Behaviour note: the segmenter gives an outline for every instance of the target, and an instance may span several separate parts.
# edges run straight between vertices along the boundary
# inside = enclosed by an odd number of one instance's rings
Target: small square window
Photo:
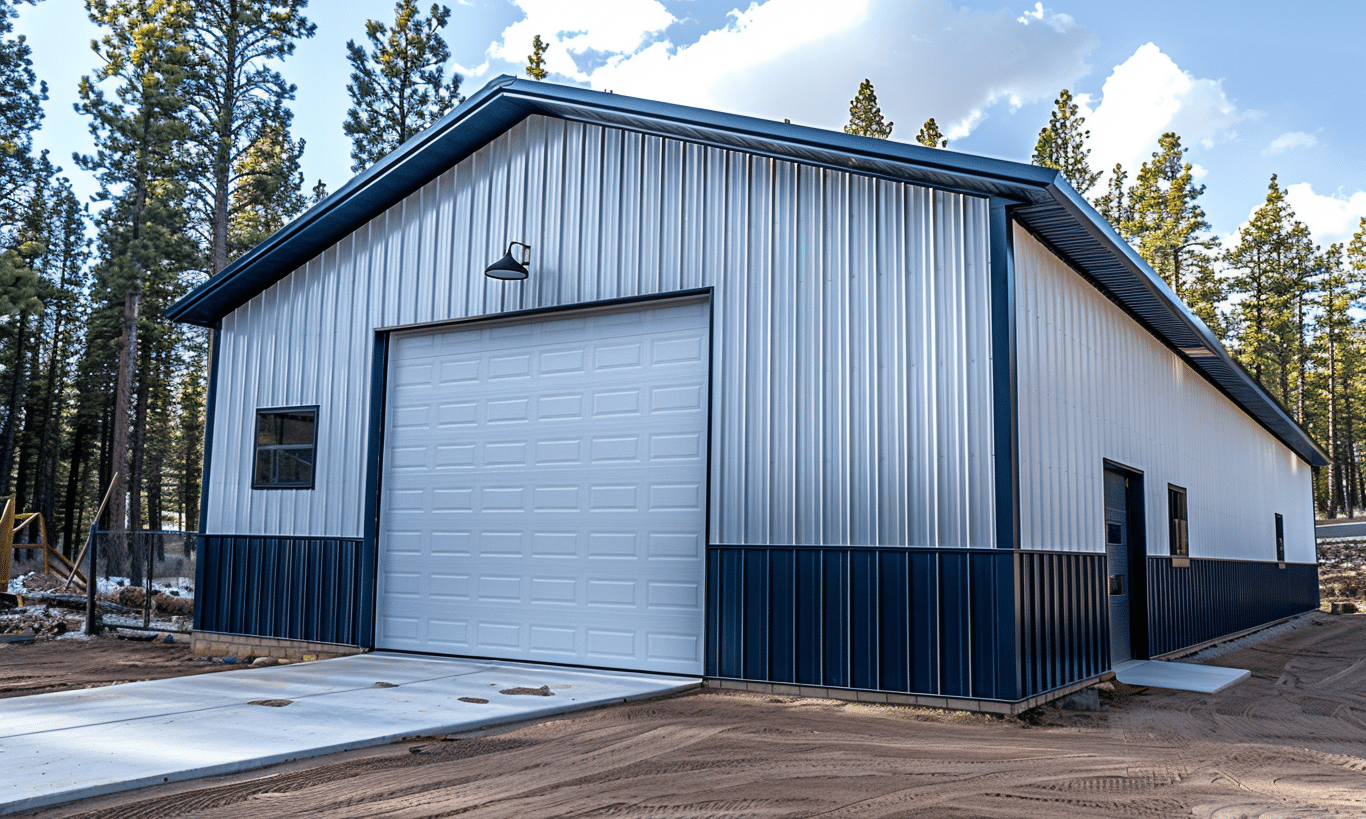
[[[253,489],[287,488],[313,489],[316,440],[316,406],[278,409],[257,410],[257,419],[253,484]]]
[[[1187,507],[1186,488],[1169,485],[1168,499],[1169,503],[1169,534],[1170,554],[1175,557],[1189,557]]]

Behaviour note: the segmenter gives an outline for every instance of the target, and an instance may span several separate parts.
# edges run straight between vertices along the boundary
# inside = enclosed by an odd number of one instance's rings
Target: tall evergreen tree
[[[1130,206],[1126,185],[1128,175],[1120,163],[1116,163],[1109,176],[1105,192],[1094,200],[1094,205],[1099,212],[1121,237],[1129,239],[1124,230],[1130,218]]]
[[[1319,509],[1332,517],[1349,504],[1343,466],[1352,460],[1350,446],[1343,439],[1343,393],[1347,385],[1356,379],[1349,362],[1355,322],[1350,312],[1359,304],[1361,282],[1343,262],[1343,246],[1334,243],[1322,254],[1317,264],[1320,271],[1315,339],[1312,346],[1310,383],[1314,399],[1310,432],[1327,446],[1330,464],[1316,475],[1316,492]]]
[[[533,79],[538,81],[542,81],[549,75],[544,66],[544,54],[548,46],[537,33],[533,38],[531,53],[528,57],[525,73]]]
[[[59,177],[44,151],[37,159],[35,181],[22,231],[42,250],[31,261],[34,270],[42,277],[44,310],[36,322],[29,379],[24,401],[24,424],[19,443],[15,489],[21,508],[41,512],[55,529],[57,486],[59,480],[61,435],[67,415],[65,397],[85,310],[85,298],[87,245],[85,208],[79,203],[67,179]]]
[[[1264,204],[1255,211],[1249,223],[1240,229],[1238,244],[1225,255],[1225,261],[1235,272],[1230,285],[1238,297],[1234,309],[1239,319],[1240,330],[1235,350],[1245,365],[1299,419],[1303,417],[1304,379],[1306,360],[1307,301],[1317,269],[1314,247],[1307,228],[1297,220],[1274,174]]]
[[[285,121],[265,125],[257,137],[239,159],[235,171],[235,184],[228,239],[230,255],[237,256],[263,241],[290,221],[310,205],[309,197],[303,192],[303,177],[299,162],[304,150],[304,140],[290,140],[285,117]]]
[[[110,530],[141,529],[141,448],[148,408],[146,383],[135,381],[135,363],[147,360],[149,343],[161,341],[161,328],[143,326],[142,299],[147,292],[159,301],[178,286],[181,273],[195,263],[198,249],[186,235],[185,200],[186,143],[191,131],[182,116],[186,101],[180,94],[190,56],[186,37],[193,13],[187,0],[86,0],[91,19],[109,31],[92,45],[101,62],[95,75],[81,78],[79,111],[89,116],[96,154],[76,157],[78,165],[95,173],[109,206],[100,215],[100,251],[96,287],[109,312],[117,311],[117,363],[109,449],[110,471],[119,475],[109,506]],[[102,82],[114,85],[114,98],[105,95]]]
[[[459,93],[461,77],[454,73],[447,80],[444,71],[451,54],[440,32],[447,25],[451,9],[433,3],[428,17],[420,16],[416,0],[399,0],[395,6],[396,18],[391,28],[371,19],[365,25],[370,48],[368,53],[353,41],[347,43],[347,57],[352,69],[347,89],[352,105],[343,124],[343,132],[352,139],[352,171],[360,172],[439,119],[464,99]]]
[[[1058,170],[1077,192],[1086,195],[1095,185],[1101,173],[1091,170],[1089,163],[1090,149],[1085,145],[1091,133],[1083,128],[1086,119],[1080,115],[1078,106],[1068,89],[1062,89],[1055,103],[1049,122],[1039,133],[1032,159],[1033,164]]]
[[[893,128],[893,122],[885,122],[871,81],[865,78],[861,83],[850,105],[850,121],[844,128],[845,133],[882,139],[890,138]]]
[[[230,259],[230,226],[235,208],[231,195],[240,178],[243,157],[265,139],[279,148],[289,139],[280,139],[280,128],[287,128],[290,117],[284,103],[294,97],[295,87],[286,82],[275,66],[294,51],[297,40],[313,36],[316,27],[303,16],[308,0],[195,0],[186,38],[191,58],[180,90],[194,126],[194,141],[203,167],[196,180],[207,225],[210,274],[224,268]]]
[[[21,192],[30,179],[32,172],[32,135],[39,127],[43,117],[42,102],[47,99],[47,84],[38,79],[32,67],[31,52],[24,36],[13,37],[13,19],[16,14],[13,3],[8,0],[0,0],[0,226],[13,224],[23,207]]]
[[[1198,200],[1204,191],[1204,186],[1194,184],[1191,164],[1185,161],[1185,152],[1176,133],[1168,132],[1159,138],[1159,150],[1153,153],[1151,160],[1143,164],[1128,195],[1128,214],[1122,221],[1122,232],[1135,248],[1181,299],[1188,299],[1192,274],[1208,262],[1200,257],[1211,247],[1211,240],[1200,235],[1210,229]]]
[[[923,146],[929,147],[946,148],[949,144],[947,138],[944,137],[935,119],[931,116],[924,124],[917,134],[916,139],[917,143]]]

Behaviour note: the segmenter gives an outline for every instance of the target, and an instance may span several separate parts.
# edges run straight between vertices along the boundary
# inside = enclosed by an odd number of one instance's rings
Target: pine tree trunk
[[[144,468],[146,451],[148,394],[154,376],[152,362],[150,339],[143,339],[138,352],[138,371],[143,375],[138,380],[135,395],[131,434],[129,508],[129,529],[133,536],[129,542],[131,574],[130,578],[134,584],[141,585],[144,579],[145,538],[141,534],[148,520],[144,513],[143,501],[146,482]]]
[[[15,355],[13,369],[11,375],[10,392],[3,431],[0,434],[0,496],[10,495],[15,440],[20,411],[20,398],[24,369],[24,350],[28,315],[26,311],[20,313],[15,330]]]
[[[82,420],[77,423],[72,440],[71,451],[65,498],[61,540],[64,552],[69,558],[73,558],[77,549],[74,545],[80,535],[81,529],[76,510],[77,498],[81,494],[82,476],[88,460],[86,456],[86,443],[89,436],[89,424]]]
[[[230,178],[233,170],[231,153],[237,89],[235,83],[239,56],[238,25],[226,26],[227,39],[223,56],[224,66],[224,85],[220,111],[215,127],[216,145],[213,168],[214,180],[214,205],[212,215],[211,265],[210,274],[216,274],[228,264],[228,229]],[[229,17],[236,23],[238,12],[237,4],[233,2],[229,10]]]
[[[110,470],[117,473],[114,482],[115,487],[110,499],[108,524],[113,548],[117,550],[127,545],[128,520],[130,487],[136,492],[136,484],[130,480],[130,426],[134,384],[133,364],[140,304],[140,294],[136,288],[125,296],[122,320],[109,458]]]
[[[17,511],[35,511],[33,488],[39,452],[34,433],[34,426],[41,423],[45,417],[37,403],[35,389],[41,386],[33,382],[41,369],[41,356],[43,343],[43,323],[39,317],[34,328],[32,342],[26,355],[27,359],[21,371],[28,374],[20,399],[21,412],[17,415],[22,421],[22,429],[16,426],[14,450],[17,462],[13,489]]]

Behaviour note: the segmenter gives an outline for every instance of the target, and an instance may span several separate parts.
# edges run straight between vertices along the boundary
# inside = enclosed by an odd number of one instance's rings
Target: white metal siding
[[[1284,514],[1288,561],[1314,562],[1310,467],[1115,305],[1019,226],[1014,230],[1015,255],[1020,462],[1021,546],[1028,549],[1104,552],[1103,460],[1107,458],[1143,472],[1148,553],[1168,554],[1167,484],[1187,488],[1190,552],[1191,556],[1275,560],[1274,512]]]
[[[537,116],[529,118],[225,318],[208,514],[210,532],[360,536],[373,328],[714,286],[711,519],[713,543],[991,546],[993,505],[987,204],[984,199],[608,128]],[[312,491],[250,490],[252,416],[257,407],[319,403],[318,487]],[[486,279],[481,270],[505,251],[509,239],[533,244],[529,280],[512,284]]]
[[[385,648],[689,674],[702,673],[702,648],[709,308],[705,301],[669,302],[622,310],[575,312],[530,321],[481,323],[443,331],[400,334],[391,345],[381,514],[376,646]]]

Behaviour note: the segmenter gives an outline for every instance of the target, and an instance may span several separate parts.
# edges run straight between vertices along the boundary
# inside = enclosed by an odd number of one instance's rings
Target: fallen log
[[[78,595],[42,592],[25,595],[25,603],[30,606],[40,604],[76,610],[85,610],[87,606],[87,600],[85,596]],[[102,611],[115,614],[141,614],[141,609],[133,609],[101,599],[98,603],[98,608]]]

